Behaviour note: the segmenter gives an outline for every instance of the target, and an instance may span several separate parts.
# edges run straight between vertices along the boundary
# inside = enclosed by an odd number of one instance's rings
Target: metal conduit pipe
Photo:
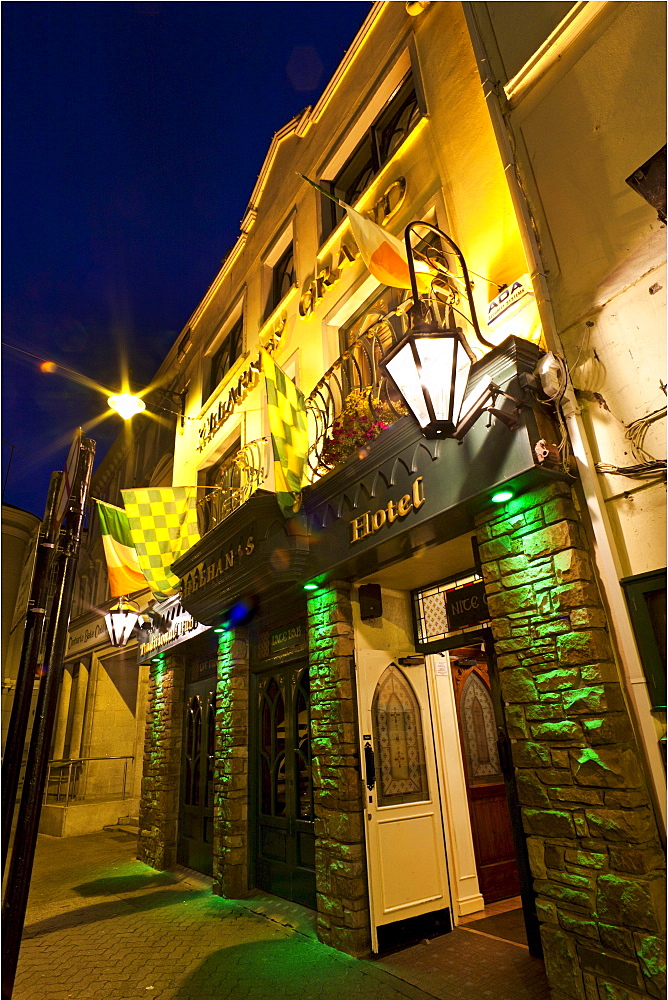
[[[595,462],[584,422],[572,386],[568,383],[562,407],[593,531],[596,563],[605,601],[614,626],[617,650],[622,670],[623,688],[634,709],[630,714],[641,752],[645,759],[650,792],[664,843],[666,838],[666,808],[663,765],[651,716],[651,707],[645,679],[625,598],[619,581],[623,574],[614,543],[614,533],[606,510],[595,467]],[[486,101],[518,223],[548,349],[563,356],[564,352],[556,327],[552,305],[528,202],[518,176],[517,167],[508,128],[494,82],[490,75],[486,52],[478,26],[473,3],[464,1],[463,7]]]

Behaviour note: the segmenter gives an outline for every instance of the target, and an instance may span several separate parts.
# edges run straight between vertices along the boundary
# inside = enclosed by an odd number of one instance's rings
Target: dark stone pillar
[[[162,661],[150,664],[150,672],[143,773],[140,804],[138,856],[141,861],[159,870],[169,869],[176,861],[179,789],[181,760],[185,669],[185,660],[183,656],[167,654]]]
[[[318,915],[318,936],[324,943],[353,955],[367,954],[370,948],[370,923],[363,826],[364,810],[358,752],[354,665],[354,638],[349,584],[335,582],[308,601],[309,631],[309,650],[312,708],[313,766],[316,848],[316,880]]]
[[[568,484],[554,483],[509,502],[502,510],[488,511],[479,517],[477,531],[523,819],[528,844],[547,969],[555,1000],[634,1000],[665,995],[662,937],[665,925],[665,860],[609,637],[606,615],[599,594],[583,526]]]
[[[249,841],[248,818],[248,712],[249,670],[247,629],[239,628],[220,634],[216,695],[217,703],[215,749],[213,877],[215,894],[232,898],[242,898],[248,895],[248,859]]]

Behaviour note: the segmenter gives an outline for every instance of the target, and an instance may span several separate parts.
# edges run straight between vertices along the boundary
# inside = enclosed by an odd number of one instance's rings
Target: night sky
[[[3,164],[3,342],[65,366],[114,389],[120,388],[120,352],[126,350],[134,382],[146,385],[217,273],[222,259],[238,237],[239,225],[273,134],[307,105],[315,103],[372,6],[368,2],[264,3],[198,2],[138,3],[30,3],[5,1],[2,5]],[[40,372],[39,361],[3,346],[2,500],[42,516],[51,470],[62,469],[74,428],[106,410],[105,397],[61,374]],[[121,426],[116,415],[88,432],[98,442],[96,466]]]

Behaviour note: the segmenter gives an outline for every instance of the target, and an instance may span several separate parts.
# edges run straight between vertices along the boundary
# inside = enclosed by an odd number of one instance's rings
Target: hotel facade
[[[241,234],[163,366],[186,403],[174,443],[173,485],[200,486],[200,539],[173,567],[182,582],[177,608],[155,608],[171,624],[139,645],[139,661],[150,669],[139,824],[140,859],[160,870],[178,862],[212,875],[215,893],[238,898],[257,888],[314,908],[320,940],[357,956],[441,932],[497,900],[521,895],[531,953],[543,955],[555,996],[585,1000],[660,997],[663,930],[665,669],[656,637],[665,608],[664,484],[660,462],[665,290],[664,230],[646,183],[663,143],[663,5],[612,3],[470,4],[375,3],[320,100],[274,135],[241,225]],[[461,327],[473,356],[465,400],[487,399],[486,411],[457,437],[426,436],[382,367],[411,323],[410,290],[384,286],[365,266],[343,210],[329,193],[401,238],[412,221],[415,255],[432,264],[431,317]],[[277,503],[261,351],[265,351],[305,395],[310,447],[300,510],[286,517]]]

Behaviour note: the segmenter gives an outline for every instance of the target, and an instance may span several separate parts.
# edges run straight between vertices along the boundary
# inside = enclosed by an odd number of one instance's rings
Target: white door
[[[365,824],[369,875],[373,951],[378,951],[378,927],[449,907],[442,814],[434,754],[434,744],[425,665],[401,667],[397,658],[384,651],[360,651],[358,662],[359,713],[363,774],[367,803]]]

